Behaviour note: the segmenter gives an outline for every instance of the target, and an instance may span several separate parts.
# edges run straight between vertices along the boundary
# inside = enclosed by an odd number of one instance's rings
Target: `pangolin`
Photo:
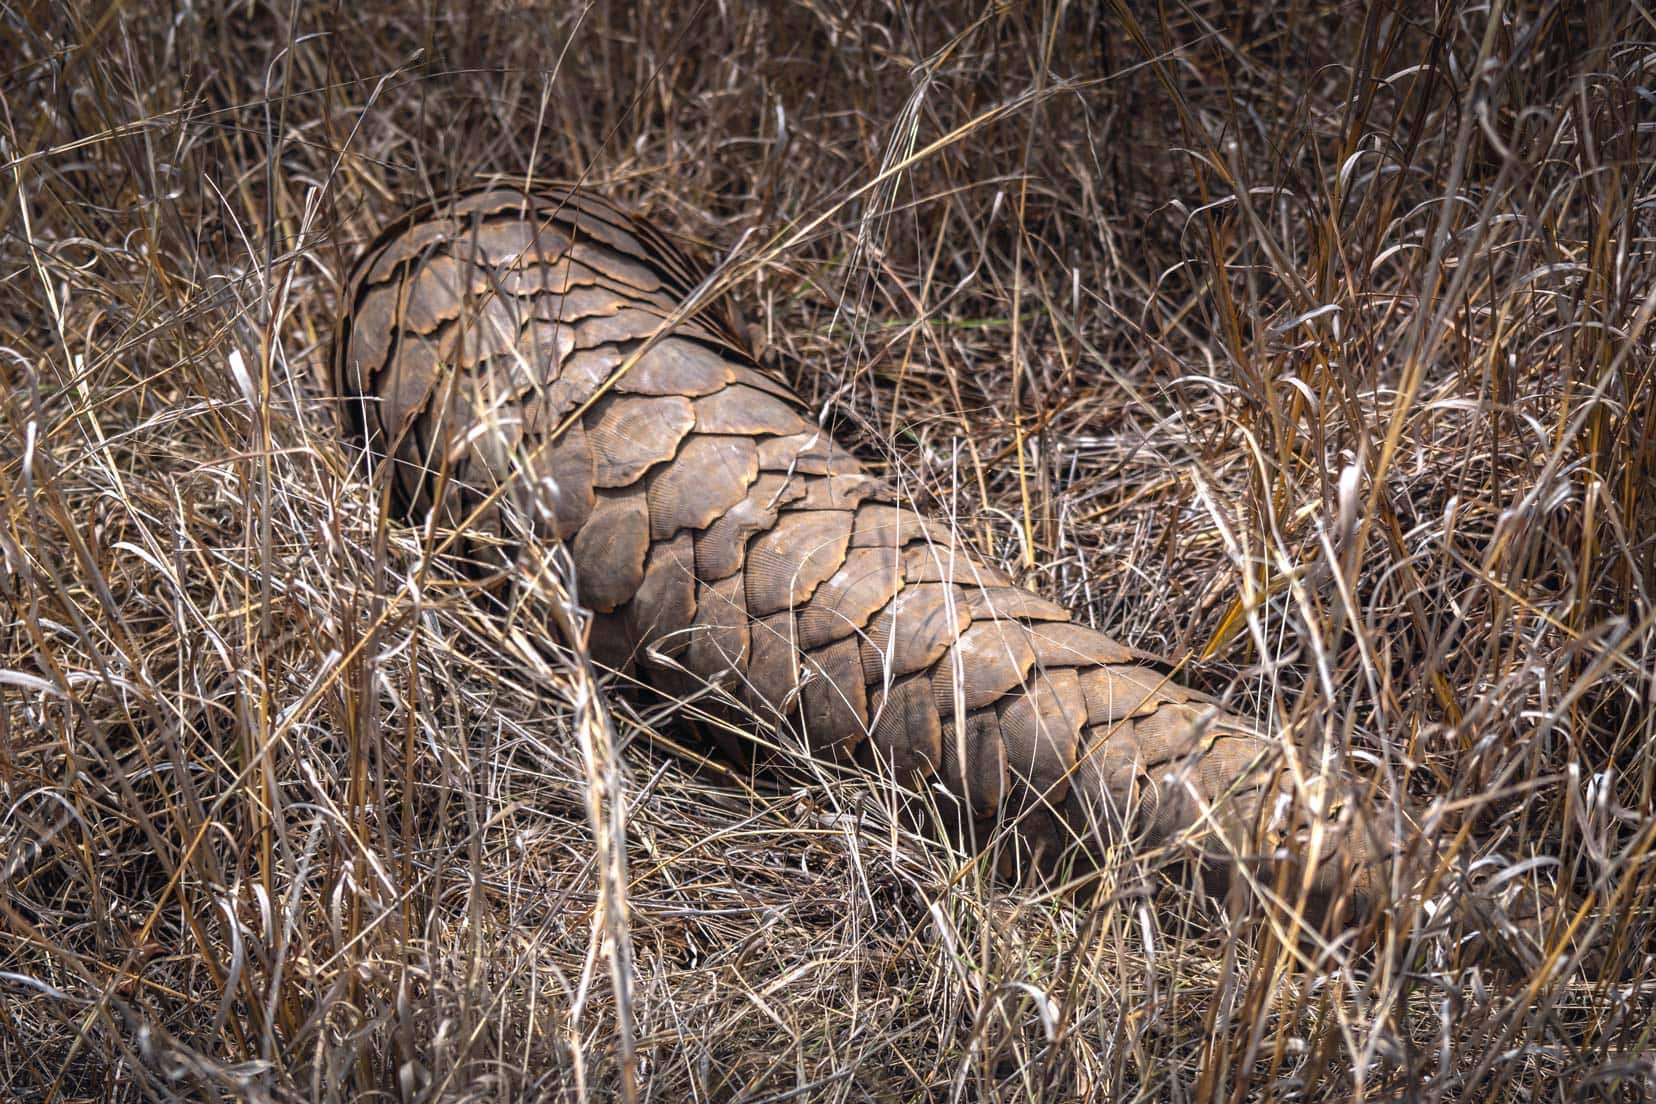
[[[563,542],[574,564],[576,600],[591,613],[594,658],[674,692],[700,682],[736,726],[784,732],[822,759],[874,767],[933,795],[961,840],[998,840],[1002,868],[1051,871],[1069,858],[1098,860],[1105,848],[1178,846],[1213,883],[1248,863],[1256,886],[1272,887],[1319,914],[1335,899],[1364,909],[1372,865],[1330,812],[1298,799],[1278,741],[1168,678],[1135,652],[985,563],[948,526],[917,511],[815,422],[795,392],[757,364],[727,308],[700,305],[703,272],[652,225],[578,187],[491,185],[416,209],[389,225],[366,250],[345,282],[331,373],[345,426],[387,470],[394,505],[409,518],[465,527],[468,555],[500,561],[524,541]]]

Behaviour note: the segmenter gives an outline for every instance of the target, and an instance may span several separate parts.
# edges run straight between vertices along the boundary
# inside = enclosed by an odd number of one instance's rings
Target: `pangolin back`
[[[729,318],[684,307],[702,274],[650,225],[585,192],[554,185],[530,191],[500,185],[416,210],[387,228],[355,265],[346,286],[332,365],[346,424],[390,470],[395,503],[407,516],[467,527],[472,556],[532,539],[565,541],[576,568],[577,599],[594,614],[593,654],[671,688],[693,679],[719,684],[732,720],[788,730],[817,756],[884,768],[920,787],[940,783],[965,838],[1006,840],[1003,863],[1023,868],[1122,844],[1200,843],[1209,874],[1223,877],[1239,855],[1269,856],[1258,872],[1319,907],[1344,884],[1362,907],[1367,873],[1339,877],[1352,849],[1333,823],[1292,802],[1281,749],[1251,725],[1163,676],[1131,650],[984,564],[948,527],[918,513],[814,422],[798,397],[755,363]],[[1320,856],[1308,874],[1303,862],[1313,836]]]

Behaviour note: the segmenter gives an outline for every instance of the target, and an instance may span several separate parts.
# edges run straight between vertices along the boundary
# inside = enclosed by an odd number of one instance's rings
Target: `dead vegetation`
[[[264,1099],[648,1099],[1648,1099],[1652,1092],[1656,648],[1656,23],[1639,4],[1235,5],[529,4],[310,7],[208,2],[167,9],[0,4],[0,917],[0,1094],[15,1100]],[[1376,938],[1306,957],[1245,906],[1158,891],[1171,855],[1120,855],[1091,899],[1004,885],[894,816],[882,785],[854,776],[776,787],[697,767],[676,709],[611,685],[574,650],[553,564],[512,618],[482,612],[431,556],[435,535],[387,522],[319,387],[339,278],[357,246],[404,204],[491,173],[586,180],[736,265],[735,301],[780,369],[891,477],[927,493],[1003,565],[1300,742],[1308,769],[1354,770],[1414,840]]]

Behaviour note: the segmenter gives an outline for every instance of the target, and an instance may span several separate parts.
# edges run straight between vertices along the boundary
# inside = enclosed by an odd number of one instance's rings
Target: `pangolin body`
[[[684,309],[702,275],[673,244],[644,222],[581,190],[490,187],[411,212],[374,240],[347,280],[334,352],[334,382],[347,425],[389,469],[395,503],[410,517],[466,526],[476,548],[531,539],[564,541],[575,563],[578,601],[593,612],[593,654],[671,689],[697,679],[718,684],[732,719],[789,730],[817,756],[874,765],[952,798],[954,824],[981,841],[998,825],[1013,866],[1129,843],[1140,848],[1197,839],[1206,855],[1268,855],[1257,874],[1315,903],[1340,885],[1341,834],[1291,801],[1280,750],[1249,724],[1168,680],[1127,648],[978,560],[947,526],[914,511],[814,422],[798,397],[754,362],[732,323],[718,311]],[[1306,876],[1303,852],[1314,834],[1321,855]]]

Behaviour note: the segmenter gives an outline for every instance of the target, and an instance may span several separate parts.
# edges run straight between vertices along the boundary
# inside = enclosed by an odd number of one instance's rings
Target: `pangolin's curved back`
[[[948,527],[919,514],[813,422],[795,395],[754,363],[729,322],[706,311],[680,317],[701,274],[665,237],[607,203],[571,189],[493,187],[411,213],[378,237],[349,276],[335,349],[334,380],[349,426],[387,461],[398,507],[420,520],[434,507],[445,524],[468,524],[474,555],[493,541],[565,540],[577,570],[578,600],[594,612],[594,654],[672,687],[694,678],[723,687],[731,717],[791,729],[818,756],[885,766],[907,781],[940,783],[976,839],[1005,824],[1013,863],[1037,851],[1055,858],[1077,842],[1094,854],[1109,843],[1162,844],[1185,832],[1211,857],[1260,854],[1263,841],[1288,842],[1284,867],[1311,836],[1312,818],[1290,801],[1278,749],[1254,729],[1139,662],[1135,653],[979,561]],[[1315,870],[1287,888],[1326,897],[1347,848],[1326,822]]]

